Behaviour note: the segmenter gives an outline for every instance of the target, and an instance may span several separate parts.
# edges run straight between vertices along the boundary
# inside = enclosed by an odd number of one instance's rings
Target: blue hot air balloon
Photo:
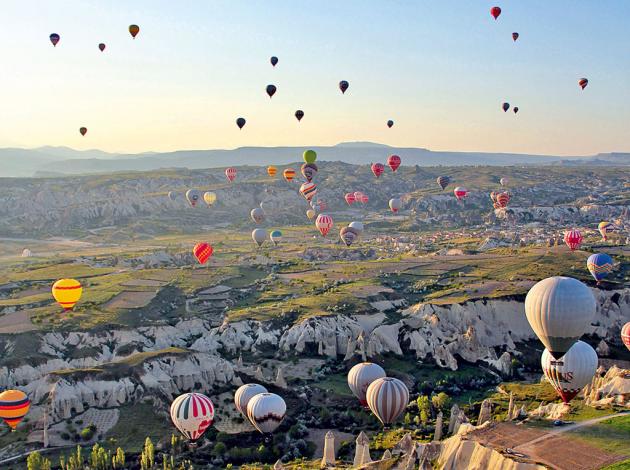
[[[598,253],[590,256],[587,261],[587,267],[589,271],[598,284],[612,271],[613,267],[613,260],[608,254],[602,253]]]

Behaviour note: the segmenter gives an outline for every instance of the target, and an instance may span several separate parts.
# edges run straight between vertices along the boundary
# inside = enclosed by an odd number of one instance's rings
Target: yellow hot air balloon
[[[66,310],[72,310],[74,306],[80,298],[82,293],[82,287],[79,281],[72,279],[60,279],[54,283],[52,290],[53,298]]]
[[[273,166],[269,166],[268,168],[267,166],[267,172],[269,176],[274,177],[277,173],[277,168]]]
[[[205,192],[203,196],[204,201],[208,206],[212,206],[216,201],[217,197],[216,193],[212,192],[208,191],[210,192]]]
[[[30,401],[27,395],[23,392],[19,390],[6,390],[0,394],[0,417],[13,431],[23,419],[28,412],[30,407]]]

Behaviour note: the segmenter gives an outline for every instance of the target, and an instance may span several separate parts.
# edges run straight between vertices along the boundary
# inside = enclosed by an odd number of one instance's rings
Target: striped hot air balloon
[[[29,411],[30,407],[30,401],[27,395],[23,392],[19,390],[6,390],[0,394],[0,418],[14,431]]]
[[[263,385],[251,383],[240,386],[235,393],[234,400],[236,409],[247,419],[247,407],[250,400],[255,396],[261,393],[268,393],[267,389]]]
[[[236,168],[230,167],[225,170],[225,174],[228,181],[232,182],[235,180],[237,173],[237,172]]]
[[[371,170],[374,175],[378,178],[383,174],[384,170],[384,165],[381,163],[373,163],[371,166]]]
[[[82,294],[82,287],[79,281],[72,279],[60,279],[53,284],[52,289],[52,294],[55,300],[66,310],[72,310],[75,305],[79,300]]]
[[[346,193],[344,197],[345,200],[348,205],[351,206],[356,200],[355,194],[353,193]]]
[[[369,386],[366,393],[366,399],[368,406],[374,415],[385,425],[393,423],[402,413],[405,409],[409,401],[409,391],[406,385],[401,381],[395,378],[388,377],[385,377],[374,380]]]
[[[622,327],[621,332],[621,338],[625,346],[630,350],[630,322],[628,322]]]
[[[501,192],[501,193],[496,194],[496,203],[500,208],[504,208],[507,207],[508,203],[509,203],[510,197],[509,193],[505,192]]]
[[[349,226],[347,227],[343,227],[340,231],[340,238],[346,246],[350,247],[354,242],[358,240],[360,234],[358,230]]]
[[[468,192],[466,188],[462,187],[456,187],[454,190],[455,197],[459,200],[457,201],[461,201],[466,197]]]
[[[261,393],[252,397],[249,401],[247,407],[247,415],[250,421],[257,430],[264,434],[273,432],[282,422],[286,415],[286,403],[280,396],[270,393]]]
[[[171,419],[179,431],[189,440],[194,442],[199,439],[213,422],[215,410],[212,401],[205,395],[198,393],[186,393],[176,398],[171,405],[170,410]]]
[[[331,216],[324,214],[320,214],[316,220],[316,226],[319,230],[321,234],[325,237],[334,225],[333,219]]]
[[[565,232],[564,237],[564,241],[567,246],[573,251],[580,248],[583,240],[583,237],[580,231],[575,229],[571,230]]]
[[[598,358],[594,349],[586,343],[578,340],[561,358],[557,359],[552,356],[546,348],[541,357],[542,368],[545,376],[554,388],[564,403],[569,403],[580,391],[584,386],[591,382],[598,366]]]
[[[359,400],[362,406],[367,407],[366,393],[370,384],[376,380],[387,376],[383,368],[377,364],[369,362],[364,362],[355,365],[349,370],[347,381],[348,381],[348,385],[352,392]]]
[[[304,163],[301,167],[301,172],[305,179],[309,182],[311,182],[313,178],[314,178],[318,171],[318,166],[314,163]]]
[[[613,270],[613,260],[608,254],[602,253],[592,254],[587,260],[587,268],[591,274],[598,284]]]
[[[437,183],[441,188],[443,190],[447,187],[450,182],[450,178],[447,176],[439,176],[436,181],[437,181]]]
[[[213,253],[213,247],[209,244],[205,242],[202,242],[195,245],[193,249],[193,253],[196,258],[200,264],[205,264],[212,255]]]
[[[395,173],[400,166],[401,164],[401,158],[397,155],[390,155],[387,160],[387,164],[391,169]]]
[[[605,221],[603,221],[598,224],[598,230],[602,237],[603,241],[607,241],[607,233],[611,231],[612,231],[613,227],[612,223]]]
[[[357,200],[362,204],[364,205],[368,203],[369,201],[369,197],[368,195],[364,193],[360,193],[360,198]]]
[[[296,174],[296,172],[295,170],[291,168],[288,168],[283,171],[283,175],[285,179],[287,182],[291,182],[294,178]]]
[[[186,192],[185,196],[188,201],[192,207],[195,207],[197,203],[200,199],[202,196],[200,191],[195,189],[191,189]]]
[[[317,187],[315,183],[309,182],[305,182],[307,183],[302,184],[300,188],[300,192],[307,201],[309,201],[316,195],[317,191]]]
[[[268,166],[267,168],[267,172],[269,176],[274,177],[277,173],[277,168],[273,166]]]

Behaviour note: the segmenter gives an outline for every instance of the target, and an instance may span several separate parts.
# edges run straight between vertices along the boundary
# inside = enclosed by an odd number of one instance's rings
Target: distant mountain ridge
[[[103,173],[126,171],[145,171],[175,167],[193,169],[249,165],[284,165],[300,161],[304,148],[311,148],[317,151],[319,161],[338,161],[354,164],[367,164],[378,161],[385,162],[388,155],[397,154],[401,156],[405,165],[438,166],[494,165],[499,166],[524,165],[593,165],[630,166],[630,153],[610,153],[587,156],[562,157],[558,156],[504,153],[433,151],[423,148],[405,147],[393,147],[379,143],[365,142],[343,142],[333,146],[287,147],[242,147],[234,149],[188,150],[165,152],[149,152],[138,154],[123,154],[106,152],[96,149],[78,151],[67,147],[42,147],[34,149],[0,148],[0,177],[25,177],[51,175],[69,175]]]

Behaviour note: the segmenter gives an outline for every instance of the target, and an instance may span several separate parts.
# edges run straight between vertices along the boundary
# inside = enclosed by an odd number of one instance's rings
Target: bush
[[[92,439],[93,438],[95,434],[97,429],[95,425],[94,424],[90,424],[90,425],[86,427],[81,431],[80,436],[84,441],[88,441]]]

